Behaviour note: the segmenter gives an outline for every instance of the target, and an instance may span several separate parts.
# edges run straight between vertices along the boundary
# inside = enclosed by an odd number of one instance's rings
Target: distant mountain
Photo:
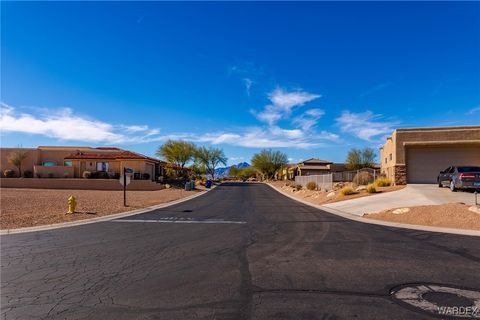
[[[233,166],[229,166],[227,167],[217,168],[215,171],[215,176],[219,178],[227,177],[229,175],[230,169]],[[248,163],[246,162],[242,162],[234,166],[241,169],[250,167],[252,166]]]

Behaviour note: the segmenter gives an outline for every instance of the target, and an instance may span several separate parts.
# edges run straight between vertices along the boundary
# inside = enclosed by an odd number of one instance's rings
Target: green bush
[[[374,183],[376,187],[383,187],[390,186],[392,185],[392,181],[389,179],[385,177],[379,177],[381,178],[377,178]]]
[[[317,184],[315,182],[311,181],[307,183],[306,187],[308,190],[312,190],[312,191],[317,189]]]
[[[368,184],[366,190],[369,193],[376,193],[377,191],[374,184]]]
[[[4,170],[4,176],[7,178],[11,178],[15,177],[16,174],[15,171],[9,169],[5,169],[7,170]]]
[[[353,194],[355,193],[352,187],[348,186],[343,187],[340,191],[340,194],[344,196]]]
[[[372,182],[373,180],[373,176],[370,172],[364,171],[362,171],[355,175],[352,182],[357,184],[358,185],[366,185]]]

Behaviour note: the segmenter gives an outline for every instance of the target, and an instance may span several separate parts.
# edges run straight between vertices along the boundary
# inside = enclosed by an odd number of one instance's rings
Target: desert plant
[[[312,190],[312,191],[317,189],[317,184],[313,181],[311,181],[307,183],[306,187],[308,190]]]
[[[17,150],[10,154],[8,158],[8,162],[18,168],[18,177],[22,177],[22,173],[21,169],[23,161],[27,159],[28,157],[27,153],[23,151],[19,150]]]
[[[274,177],[276,172],[280,169],[287,164],[288,158],[286,154],[279,151],[274,151],[270,149],[263,149],[260,153],[254,154],[251,160],[252,166],[259,171],[262,175],[264,179],[270,179]]]
[[[185,164],[193,160],[196,152],[196,148],[195,144],[189,142],[178,140],[169,140],[159,147],[157,151],[157,155],[163,157],[166,161],[174,164],[182,169],[184,168]]]
[[[376,187],[383,187],[390,186],[392,185],[392,181],[389,179],[385,177],[379,177],[381,178],[377,178],[374,183]]]
[[[29,170],[25,170],[23,173],[23,177],[26,178],[33,178],[33,172]]]
[[[369,193],[376,193],[377,191],[374,184],[368,184],[366,188],[366,191]]]
[[[215,169],[221,164],[226,165],[228,159],[225,155],[223,150],[218,148],[211,147],[207,148],[205,147],[201,147],[196,150],[195,155],[196,162],[202,165],[205,169],[206,174],[211,176],[212,180],[215,180]]]
[[[15,177],[15,172],[13,170],[7,169],[5,170],[4,171],[4,176],[7,178],[11,178]]]
[[[94,175],[96,179],[108,179],[110,178],[108,172],[102,171],[98,171],[94,172]]]
[[[295,184],[295,189],[298,191],[302,189],[302,185],[298,184],[296,186]]]
[[[365,148],[362,150],[356,148],[352,148],[348,153],[346,161],[346,165],[348,169],[354,169],[371,168],[375,163],[376,154],[374,149],[370,148]]]
[[[93,174],[89,171],[84,171],[82,175],[83,178],[86,179],[90,179],[92,175]]]
[[[370,183],[373,179],[373,175],[369,172],[365,171],[361,171],[354,176],[353,181],[355,183],[358,185],[366,185]]]
[[[340,191],[341,195],[346,196],[346,195],[350,195],[355,193],[352,187],[348,186],[343,187]]]

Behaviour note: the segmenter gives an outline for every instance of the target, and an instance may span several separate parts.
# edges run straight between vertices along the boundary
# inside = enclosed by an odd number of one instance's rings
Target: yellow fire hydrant
[[[67,214],[71,214],[75,213],[76,205],[77,205],[76,198],[74,196],[70,196],[68,199],[68,210]]]

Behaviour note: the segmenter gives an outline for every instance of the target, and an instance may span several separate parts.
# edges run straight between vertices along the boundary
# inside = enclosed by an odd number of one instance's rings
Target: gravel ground
[[[36,226],[48,224],[73,221],[97,217],[146,207],[179,199],[201,191],[185,191],[181,189],[167,189],[155,191],[127,191],[127,207],[123,207],[123,191],[75,190],[41,189],[26,189],[0,188],[0,229],[9,229]],[[65,214],[68,208],[67,199],[71,194],[77,198],[76,214]]]
[[[398,214],[394,214],[392,209],[376,213],[365,215],[364,217],[377,220],[383,220],[402,223],[443,227],[465,229],[480,230],[480,214],[468,210],[469,206],[461,203],[449,203],[451,204],[421,206],[415,207],[411,207],[409,212]]]
[[[268,183],[277,188],[292,194],[292,195],[301,199],[318,205],[352,199],[362,197],[376,195],[367,192],[364,190],[359,191],[351,195],[342,196],[339,192],[339,190],[335,190],[335,196],[331,197],[326,196],[331,192],[319,191],[311,191],[307,189],[303,189],[298,191],[294,191],[294,189],[286,185],[285,181],[272,181]],[[377,188],[377,194],[393,191],[400,190],[406,186],[391,186],[389,187],[381,187]]]

